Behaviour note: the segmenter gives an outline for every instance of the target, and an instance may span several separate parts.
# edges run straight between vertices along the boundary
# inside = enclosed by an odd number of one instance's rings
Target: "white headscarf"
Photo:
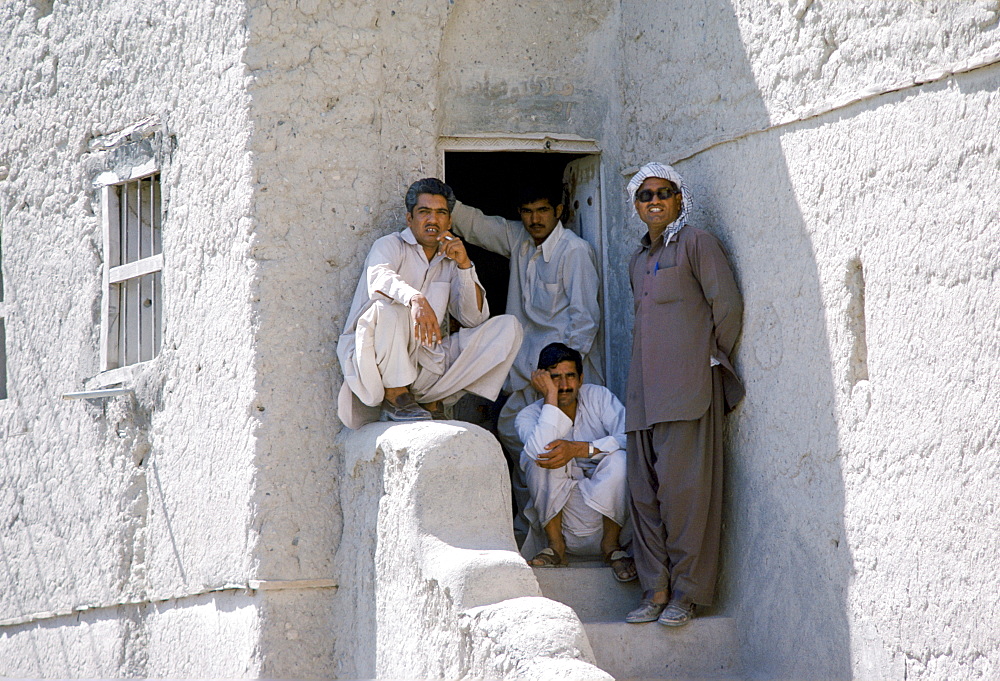
[[[674,235],[686,224],[689,215],[694,206],[687,186],[680,174],[669,165],[654,161],[646,164],[632,177],[626,188],[627,195],[634,208],[635,195],[644,180],[650,177],[660,178],[670,181],[681,191],[682,199],[681,210],[677,219],[668,226],[664,233],[664,242],[668,241]]]

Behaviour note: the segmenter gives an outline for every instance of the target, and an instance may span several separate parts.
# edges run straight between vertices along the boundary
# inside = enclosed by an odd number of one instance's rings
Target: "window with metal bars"
[[[153,359],[159,353],[162,335],[162,287],[161,278],[163,266],[162,243],[160,174],[156,174],[103,187],[102,205],[105,251],[104,274],[104,298],[102,320],[102,371],[128,366]]]

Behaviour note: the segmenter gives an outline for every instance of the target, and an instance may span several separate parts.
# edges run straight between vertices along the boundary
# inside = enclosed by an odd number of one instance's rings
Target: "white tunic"
[[[525,445],[520,462],[526,476],[533,503],[526,513],[532,523],[531,535],[523,547],[524,554],[533,556],[537,548],[531,539],[541,539],[544,526],[570,503],[574,494],[579,494],[583,503],[597,513],[563,513],[563,534],[579,537],[592,535],[603,531],[603,515],[622,525],[626,523],[628,499],[625,460],[625,408],[611,391],[601,386],[585,384],[579,390],[575,422],[558,408],[539,400],[522,410],[515,420],[518,431]],[[547,469],[537,466],[536,460],[547,444],[560,439],[592,443],[601,452],[589,459],[572,459],[567,465],[557,469]]]
[[[461,270],[454,261],[436,253],[429,261],[409,228],[378,239],[370,250],[337,351],[344,377],[338,404],[338,414],[347,427],[355,428],[378,418],[385,387],[409,387],[420,402],[455,399],[465,390],[495,400],[521,343],[520,323],[508,314],[491,319],[485,297],[480,311],[475,289],[483,290],[473,267]],[[409,304],[415,294],[422,293],[434,309],[440,324],[442,340],[437,347],[426,347],[416,342]],[[448,337],[449,314],[466,327]]]
[[[511,259],[506,312],[516,317],[523,327],[524,339],[520,353],[514,363],[506,389],[513,393],[528,387],[541,349],[553,342],[562,342],[584,355],[584,379],[591,383],[603,385],[604,379],[600,354],[594,345],[600,326],[601,315],[598,300],[599,280],[593,248],[590,244],[558,223],[553,231],[541,245],[536,247],[533,239],[521,222],[507,220],[498,216],[486,216],[482,211],[458,202],[453,212],[451,229],[469,242]]]

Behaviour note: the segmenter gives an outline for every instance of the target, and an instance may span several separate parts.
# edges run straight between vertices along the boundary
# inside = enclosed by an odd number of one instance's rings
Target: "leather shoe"
[[[641,601],[639,607],[633,610],[626,615],[625,620],[628,623],[643,623],[657,621],[662,611],[666,608],[666,604],[655,604],[652,600],[643,598]]]
[[[382,407],[382,413],[387,420],[398,422],[412,422],[429,420],[433,419],[431,413],[419,405],[411,393],[405,392],[398,396],[395,401],[391,401],[387,398],[383,400]]]
[[[685,625],[693,618],[694,614],[695,605],[681,602],[672,601],[663,611],[658,618],[658,623],[666,626],[677,627]]]

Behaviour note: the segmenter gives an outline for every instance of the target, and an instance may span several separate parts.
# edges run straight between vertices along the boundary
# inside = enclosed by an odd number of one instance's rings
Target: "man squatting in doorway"
[[[525,473],[531,501],[525,513],[532,525],[521,552],[526,557],[535,556],[528,564],[538,567],[561,567],[567,565],[565,553],[592,554],[599,550],[611,567],[617,580],[625,583],[636,578],[634,562],[620,547],[620,534],[628,513],[625,452],[625,410],[620,401],[606,387],[585,383],[581,353],[561,343],[552,343],[542,349],[531,383],[543,397],[522,410],[516,418],[516,428],[525,444],[519,464]]]
[[[696,605],[711,605],[714,595],[720,544],[723,471],[723,415],[742,399],[744,391],[729,359],[741,331],[742,298],[720,242],[711,234],[686,224],[692,209],[691,195],[680,175],[668,165],[653,162],[642,167],[628,184],[626,191],[647,231],[629,265],[635,312],[632,355],[626,394],[627,468],[635,540],[633,550],[640,583],[645,591],[640,606],[627,615],[626,622],[658,622],[672,627],[688,623]]]
[[[338,416],[348,428],[357,428],[382,416],[392,421],[413,421],[444,417],[443,406],[455,402],[467,391],[495,401],[522,341],[521,326],[517,319],[507,314],[490,319],[484,291],[462,241],[449,232],[455,197],[450,187],[434,177],[413,182],[405,196],[407,228],[376,240],[369,252],[337,350],[344,377],[338,403]],[[449,314],[465,327],[448,336]]]
[[[604,384],[598,352],[591,352],[600,326],[600,309],[598,303],[599,282],[594,251],[589,243],[564,227],[560,219],[563,213],[561,185],[525,187],[518,197],[520,223],[497,216],[486,216],[481,210],[457,202],[453,217],[453,230],[471,243],[508,258],[510,270],[506,312],[519,320],[524,330],[524,340],[504,388],[510,394],[499,416],[498,427],[500,440],[511,463],[512,482],[519,518],[529,500],[519,460],[524,445],[515,425],[517,414],[540,396],[531,385],[531,378],[540,350],[551,342],[563,342],[583,355],[584,373],[593,384]]]

